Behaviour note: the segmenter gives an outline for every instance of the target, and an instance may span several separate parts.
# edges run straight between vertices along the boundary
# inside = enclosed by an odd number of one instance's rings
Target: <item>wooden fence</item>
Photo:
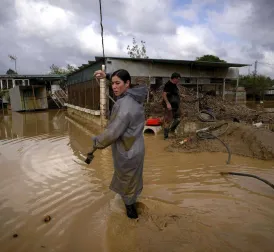
[[[99,83],[97,83],[96,79],[92,79],[87,81],[74,84],[69,84],[68,87],[68,103],[77,106],[93,110],[100,110],[100,88]],[[134,76],[132,78],[132,84],[133,86],[143,84],[148,84],[150,78],[146,77],[142,77]],[[111,84],[108,80],[107,83],[107,88],[109,88],[109,94],[115,101],[116,97],[115,99],[112,89]],[[109,110],[110,112],[114,104],[112,100],[110,98],[108,102],[109,106]]]
[[[93,79],[88,81],[80,83],[68,85],[68,103],[77,106],[93,110],[100,110],[100,87],[96,81],[97,80]]]

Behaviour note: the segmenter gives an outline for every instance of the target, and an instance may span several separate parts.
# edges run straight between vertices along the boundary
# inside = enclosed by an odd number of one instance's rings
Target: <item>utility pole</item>
[[[255,86],[255,81],[257,73],[257,65],[258,61],[256,59],[255,63],[254,68],[253,83],[253,86]],[[254,94],[253,95],[254,97]]]
[[[16,63],[17,59],[17,57],[12,55],[8,55],[9,58],[15,62],[15,72],[17,73]]]
[[[258,75],[257,74],[257,65],[258,61],[256,59],[254,67],[254,76]]]

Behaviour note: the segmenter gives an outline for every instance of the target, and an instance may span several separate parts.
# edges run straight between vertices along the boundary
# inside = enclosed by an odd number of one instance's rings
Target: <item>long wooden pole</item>
[[[106,107],[107,103],[106,96],[106,79],[104,78],[105,79],[100,79],[100,110],[101,126],[104,127],[106,126]],[[102,65],[102,71],[105,71],[105,65]]]

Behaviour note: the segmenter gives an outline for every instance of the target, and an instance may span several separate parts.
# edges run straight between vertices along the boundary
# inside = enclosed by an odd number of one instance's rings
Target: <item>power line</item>
[[[258,62],[258,63],[266,66],[272,69],[274,69],[274,64],[272,64],[264,62]]]
[[[105,58],[104,45],[103,30],[102,17],[102,13],[101,0],[99,0],[100,10],[100,19],[101,31],[102,45],[103,54],[103,58]]]
[[[269,63],[265,62],[257,62],[261,64],[274,66],[274,64]]]

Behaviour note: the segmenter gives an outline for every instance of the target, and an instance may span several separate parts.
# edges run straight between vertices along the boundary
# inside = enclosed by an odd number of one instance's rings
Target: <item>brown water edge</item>
[[[227,153],[169,153],[164,150],[169,143],[162,140],[162,136],[145,136],[146,152],[144,175],[144,190],[139,200],[141,204],[139,221],[132,221],[125,217],[124,207],[120,199],[108,189],[113,172],[110,148],[95,153],[95,158],[92,164],[88,166],[82,162],[90,147],[90,135],[94,130],[81,128],[81,124],[67,119],[65,112],[49,111],[48,112],[23,114],[15,113],[1,117],[0,129],[0,251],[180,251],[272,251],[274,243],[273,239],[274,229],[274,198],[273,189],[261,182],[252,178],[221,176],[218,172],[225,171],[249,172],[274,182],[274,162],[241,157],[232,155],[231,165],[225,165]],[[46,224],[43,220],[47,214],[53,218]],[[15,233],[19,234],[17,238],[11,237]]]

